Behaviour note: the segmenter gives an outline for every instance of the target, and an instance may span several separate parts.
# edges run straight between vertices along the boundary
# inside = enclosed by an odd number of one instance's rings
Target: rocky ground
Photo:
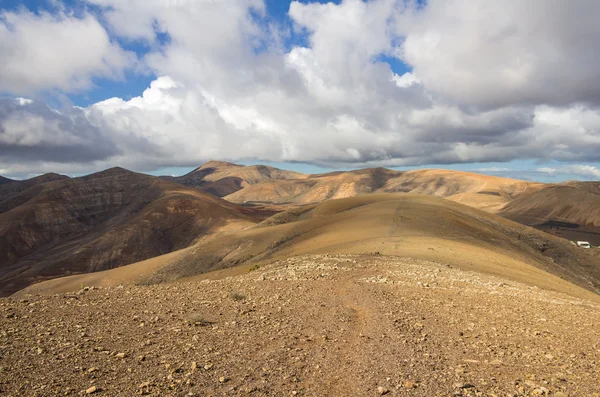
[[[84,288],[73,294],[0,299],[0,395],[13,396],[103,395],[220,396],[583,396],[600,396],[600,306],[591,302],[476,273],[462,271],[444,265],[411,259],[373,255],[349,256],[303,256],[273,263],[240,276],[167,285],[108,288]]]

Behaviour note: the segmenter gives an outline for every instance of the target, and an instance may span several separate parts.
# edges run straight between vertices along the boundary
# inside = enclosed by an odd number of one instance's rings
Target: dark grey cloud
[[[3,159],[17,161],[40,161],[64,163],[91,162],[106,159],[121,153],[111,136],[107,135],[96,126],[92,125],[82,109],[73,107],[61,112],[54,110],[42,102],[19,99],[0,98],[0,155]]]

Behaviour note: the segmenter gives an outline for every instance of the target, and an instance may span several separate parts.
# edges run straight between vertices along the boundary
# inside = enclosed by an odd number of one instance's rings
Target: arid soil
[[[0,299],[0,394],[8,396],[109,395],[220,396],[592,396],[600,394],[600,300],[590,293],[591,300],[581,299],[493,276],[462,270],[443,264],[407,258],[371,254],[367,255],[328,255],[292,257],[235,276],[158,285],[82,289],[78,292],[46,296],[23,296]]]

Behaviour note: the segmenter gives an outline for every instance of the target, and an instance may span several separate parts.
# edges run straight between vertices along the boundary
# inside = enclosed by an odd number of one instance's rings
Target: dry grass
[[[232,292],[232,293],[229,295],[232,300],[237,301],[242,301],[247,299],[247,297],[245,294],[237,293]]]
[[[203,315],[198,313],[194,313],[187,318],[187,322],[189,325],[198,326],[208,326],[214,323],[214,322],[207,320]]]

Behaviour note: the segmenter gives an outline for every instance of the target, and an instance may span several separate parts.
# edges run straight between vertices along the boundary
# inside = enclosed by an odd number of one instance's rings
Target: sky
[[[117,166],[158,175],[180,175],[211,159],[246,164],[267,164],[303,172],[319,172],[383,166],[395,169],[445,168],[539,181],[600,180],[600,23],[600,2],[581,0],[478,0],[341,0],[337,1],[223,0],[1,0],[0,5],[0,175],[21,179],[47,172],[81,175]]]

